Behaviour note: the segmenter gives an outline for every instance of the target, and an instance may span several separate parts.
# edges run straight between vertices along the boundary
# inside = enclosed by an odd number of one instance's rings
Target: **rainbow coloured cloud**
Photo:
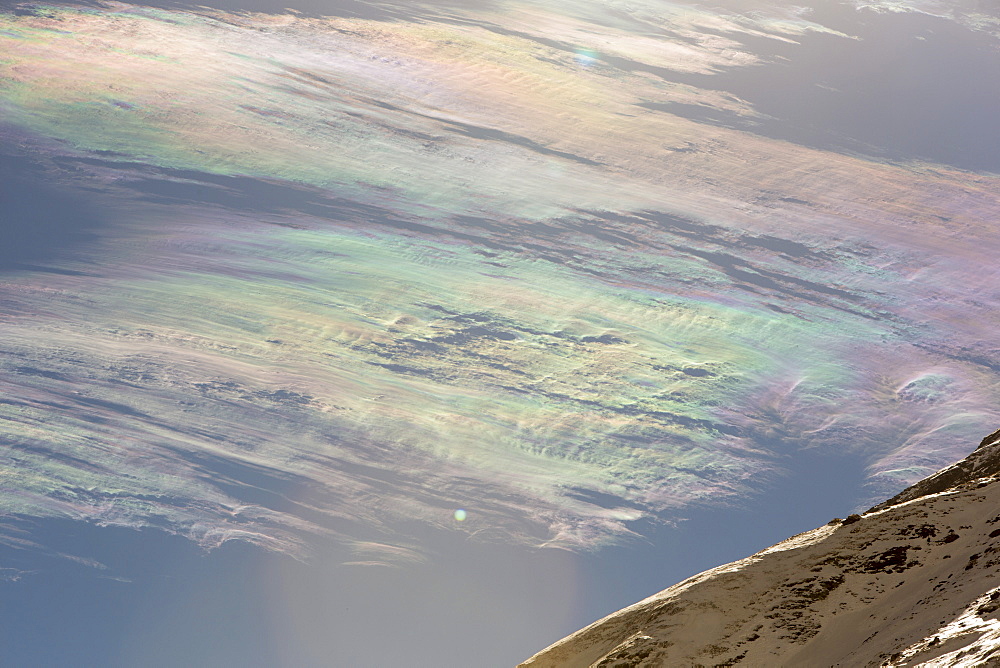
[[[667,113],[696,105],[753,121],[761,114],[740,98],[684,78],[761,64],[739,38],[793,40],[807,30],[852,39],[787,11],[752,23],[675,5],[642,5],[632,19],[660,22],[664,37],[596,23],[597,5],[521,4],[419,22],[166,11],[119,4],[95,8],[53,7],[0,16],[0,101],[5,147],[30,153],[47,181],[100,219],[90,239],[46,262],[12,263],[1,277],[0,512],[166,528],[210,545],[236,538],[301,555],[312,532],[336,534],[356,546],[362,563],[419,559],[392,533],[394,525],[414,519],[483,536],[571,547],[599,546],[626,533],[637,518],[675,517],[691,504],[736,500],[760,487],[800,451],[844,456],[867,466],[873,496],[913,480],[957,457],[997,420],[996,280],[998,179],[927,163],[889,164],[788,143]]]

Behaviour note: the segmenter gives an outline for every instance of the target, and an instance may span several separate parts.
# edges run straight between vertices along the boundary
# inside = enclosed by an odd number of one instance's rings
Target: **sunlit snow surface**
[[[0,115],[6,156],[33,167],[12,182],[38,185],[38,207],[13,207],[13,242],[0,256],[0,513],[166,528],[211,546],[235,538],[303,556],[312,533],[339,535],[363,564],[420,560],[420,551],[393,528],[414,520],[490,538],[585,549],[619,539],[639,517],[677,518],[693,503],[733,503],[769,487],[800,452],[849,458],[868,468],[871,496],[881,497],[962,456],[998,419],[998,177],[928,162],[879,160],[770,138],[767,116],[736,95],[713,88],[714,76],[776,65],[749,44],[789,45],[816,35],[836,46],[857,39],[791,8],[736,14],[662,3],[539,2],[428,10],[420,21],[178,11],[130,6],[50,7],[0,14]],[[57,211],[79,219],[79,235],[56,231],[40,252],[29,237]],[[692,110],[719,113],[729,122],[700,122]],[[907,9],[899,3],[866,3],[887,12]]]

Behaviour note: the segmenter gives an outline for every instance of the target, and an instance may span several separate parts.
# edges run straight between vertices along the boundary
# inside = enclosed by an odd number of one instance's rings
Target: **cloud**
[[[0,102],[10,112],[5,144],[29,146],[38,171],[69,197],[103,213],[103,223],[64,256],[3,274],[0,476],[1,512],[170,530],[211,548],[233,539],[306,558],[311,536],[329,536],[355,548],[354,564],[396,564],[420,559],[414,526],[443,527],[480,539],[587,550],[632,536],[639,519],[675,520],[687,508],[746,499],[803,451],[843,454],[869,466],[873,484],[898,485],[948,462],[995,420],[997,351],[990,346],[996,233],[986,222],[997,209],[995,178],[929,165],[902,167],[838,155],[697,122],[639,105],[653,99],[701,100],[744,110],[740,100],[689,84],[670,83],[620,60],[582,69],[560,45],[483,25],[194,14],[119,6],[1,18],[8,71]],[[677,50],[607,34],[604,49],[660,69],[690,57],[689,72],[750,63],[720,40],[697,41]],[[569,12],[558,23],[567,44],[577,42],[586,18]]]

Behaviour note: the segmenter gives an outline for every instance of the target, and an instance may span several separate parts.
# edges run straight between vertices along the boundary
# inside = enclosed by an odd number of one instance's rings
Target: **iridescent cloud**
[[[874,495],[911,481],[957,457],[997,416],[995,321],[997,178],[928,164],[891,165],[794,145],[665,113],[662,104],[700,105],[753,119],[758,112],[737,97],[667,76],[760,65],[739,36],[787,39],[824,28],[792,13],[750,22],[675,6],[656,17],[671,29],[656,37],[597,21],[593,5],[545,3],[416,22],[179,12],[128,6],[38,9],[33,15],[0,15],[0,97],[6,145],[27,145],[53,182],[101,211],[106,224],[96,240],[44,270],[27,267],[3,275],[0,512],[167,528],[209,545],[236,538],[303,555],[310,531],[337,534],[352,545],[358,564],[420,559],[392,528],[410,520],[532,544],[588,548],[621,537],[639,517],[674,518],[691,504],[736,500],[758,488],[799,452],[842,453],[869,466]]]

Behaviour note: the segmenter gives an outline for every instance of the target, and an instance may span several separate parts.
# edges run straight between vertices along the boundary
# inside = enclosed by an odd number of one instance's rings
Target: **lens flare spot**
[[[454,519],[459,522],[465,521],[467,517],[467,512],[463,509],[457,509],[454,513]]]

